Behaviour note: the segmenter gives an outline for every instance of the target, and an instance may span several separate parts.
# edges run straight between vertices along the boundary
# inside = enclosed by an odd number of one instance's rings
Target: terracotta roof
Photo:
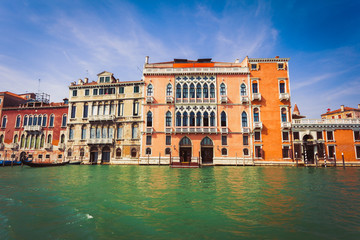
[[[296,103],[294,106],[294,108],[293,112],[298,112],[300,115],[300,112]]]
[[[4,92],[0,92],[0,94],[4,94],[5,96],[5,94],[13,96],[18,98],[25,99],[25,97],[20,96],[17,94],[10,92],[6,91]]]
[[[328,113],[321,114],[321,116],[329,115],[342,112],[340,107],[340,109],[335,110],[327,112]],[[344,111],[343,112],[352,111],[360,111],[360,109],[356,108],[346,107],[344,107]]]

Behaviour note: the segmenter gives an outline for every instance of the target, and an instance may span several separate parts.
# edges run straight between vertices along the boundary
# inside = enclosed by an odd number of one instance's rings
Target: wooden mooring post
[[[318,152],[317,154],[316,152],[315,157],[316,169],[318,166]]]
[[[344,153],[342,153],[342,157],[343,167],[345,170],[345,162],[344,157]]]
[[[237,161],[237,152],[236,154],[236,159],[235,157],[236,162],[236,166],[238,166]]]
[[[160,163],[161,159],[161,153],[159,151],[159,160],[158,164],[160,167],[161,161]]]
[[[296,163],[296,167],[298,167],[298,159],[297,154],[299,153],[295,152],[295,157]]]

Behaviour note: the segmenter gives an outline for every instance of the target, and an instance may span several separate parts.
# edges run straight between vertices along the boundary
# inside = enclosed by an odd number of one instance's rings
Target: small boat
[[[72,161],[71,163],[71,161],[67,164],[72,165],[79,165],[83,162],[81,161]]]
[[[32,160],[24,159],[26,160],[22,160],[22,163],[25,165],[32,167],[48,167],[63,166],[69,163],[69,160],[68,162],[54,163],[46,163],[36,162],[32,162]]]
[[[21,165],[21,161],[17,161],[5,160],[0,160],[0,167],[3,166],[9,166],[13,165],[14,166]]]

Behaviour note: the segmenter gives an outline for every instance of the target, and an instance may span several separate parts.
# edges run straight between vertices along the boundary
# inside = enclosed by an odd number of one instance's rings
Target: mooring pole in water
[[[326,169],[326,153],[324,148],[324,166]]]
[[[306,147],[304,153],[304,157],[306,168],[307,166],[307,154]]]
[[[297,154],[299,153],[295,152],[295,157],[296,163],[296,167],[298,167],[298,161]]]
[[[236,165],[237,166],[238,166],[237,161],[237,152],[236,154],[236,159],[235,157]]]
[[[316,169],[318,166],[318,152],[317,154],[316,152],[315,157]]]
[[[344,157],[344,153],[342,153],[342,157],[343,167],[345,170],[345,162]]]
[[[159,151],[159,161],[158,165],[160,165],[160,160],[161,162],[160,158],[161,160],[161,153]]]
[[[338,166],[336,164],[337,159],[336,158],[336,152],[334,152],[334,159],[335,163],[334,161],[334,167]]]
[[[149,165],[149,153],[148,156],[148,164],[146,165]]]
[[[7,151],[6,149],[5,154],[5,156],[3,162],[3,167],[4,167],[6,159]]]
[[[201,167],[202,162],[201,164],[201,159],[200,150],[199,153],[199,164]]]
[[[172,151],[170,151],[170,153],[169,166],[173,165],[172,164]]]

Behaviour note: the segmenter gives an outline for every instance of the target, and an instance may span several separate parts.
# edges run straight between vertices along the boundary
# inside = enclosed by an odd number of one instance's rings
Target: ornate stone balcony
[[[154,97],[152,96],[147,96],[146,98],[146,102],[149,103],[153,103],[154,101]]]
[[[176,127],[175,129],[175,133],[195,133],[193,134],[200,133],[215,133],[217,132],[217,128],[215,127]]]
[[[250,133],[250,128],[248,127],[242,127],[242,133]]]
[[[112,145],[114,141],[113,138],[91,138],[93,139],[88,139],[87,142],[88,145]]]
[[[241,98],[241,102],[244,103],[248,103],[249,101],[249,97],[247,96],[242,96]]]
[[[291,129],[291,122],[281,122],[281,128],[284,129]]]
[[[253,124],[253,128],[256,129],[262,129],[263,127],[262,122],[254,122]]]
[[[11,142],[10,147],[12,150],[17,150],[19,148],[19,144],[17,143],[12,143]]]
[[[166,127],[165,129],[165,133],[170,134],[172,133],[172,128],[170,127]]]
[[[146,133],[148,134],[152,134],[153,132],[153,127],[146,127]]]
[[[295,128],[306,128],[311,127],[320,128],[318,127],[325,128],[341,127],[344,128],[360,128],[360,119],[294,119],[292,122],[292,127]]]
[[[58,148],[60,150],[65,150],[66,145],[64,144],[66,143],[59,143]]]
[[[47,150],[52,150],[53,145],[50,143],[45,143],[44,149],[45,148]]]
[[[29,126],[24,126],[24,130],[28,132],[41,132],[42,130],[42,126],[38,125],[30,125],[32,126],[27,125]]]
[[[279,95],[279,99],[280,101],[285,100],[289,100],[290,96],[289,97],[289,93],[280,93]]]
[[[166,102],[169,103],[173,103],[174,101],[174,97],[172,96],[166,96]]]
[[[224,134],[228,134],[228,127],[221,127],[221,133]]]
[[[226,95],[222,95],[221,98],[221,103],[227,103],[228,101],[228,97]]]
[[[259,100],[260,102],[261,98],[261,93],[252,93],[252,101],[257,100]]]
[[[102,121],[114,121],[115,119],[115,115],[113,114],[109,115],[93,115],[89,117],[89,121],[93,122]]]

